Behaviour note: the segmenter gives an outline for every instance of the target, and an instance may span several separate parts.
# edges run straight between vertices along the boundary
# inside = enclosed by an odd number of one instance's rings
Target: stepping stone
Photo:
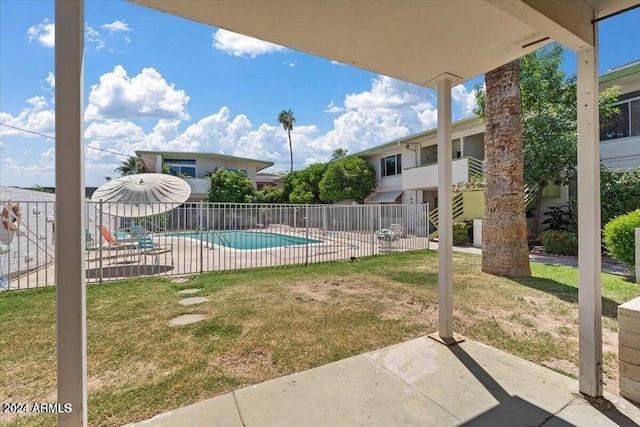
[[[202,290],[202,288],[189,288],[191,289],[186,289],[178,291],[178,294],[193,294],[198,292]]]
[[[186,306],[199,304],[210,301],[209,300],[209,299],[205,297],[192,297],[188,298],[185,298],[179,301],[179,304]]]
[[[169,325],[172,326],[178,326],[190,324],[198,322],[204,319],[207,316],[203,314],[186,314],[188,315],[183,315],[170,320]]]

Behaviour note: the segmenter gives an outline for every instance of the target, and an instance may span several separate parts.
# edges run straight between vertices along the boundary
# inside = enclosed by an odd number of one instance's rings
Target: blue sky
[[[329,158],[335,148],[346,148],[352,153],[434,127],[437,107],[434,91],[172,16],[122,1],[86,1],[85,6],[85,145],[129,155],[137,149],[214,152],[273,161],[275,170],[287,171],[289,159],[287,136],[276,121],[281,109],[293,109],[297,122],[292,134],[295,170]],[[1,0],[0,5],[0,122],[31,131],[51,135],[54,131],[54,77],[53,0]],[[54,186],[54,146],[52,140],[0,126],[0,185]],[[604,21],[600,26],[600,72],[640,58],[640,9]],[[88,147],[86,151],[86,185],[98,186],[118,174],[113,170],[124,158]],[[481,76],[455,88],[453,92],[454,120],[469,116],[473,108],[473,86],[484,81]],[[563,65],[568,74],[575,73],[575,55],[568,51]]]

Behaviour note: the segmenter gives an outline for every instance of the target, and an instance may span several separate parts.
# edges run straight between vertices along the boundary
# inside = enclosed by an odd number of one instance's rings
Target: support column
[[[603,391],[602,379],[601,266],[600,161],[598,96],[599,92],[597,73],[597,28],[594,23],[594,31],[596,35],[595,46],[578,52],[577,102],[578,164],[578,213],[579,249],[578,259],[579,269],[579,389],[581,393],[594,397],[601,396]]]
[[[58,415],[58,426],[87,426],[86,313],[85,274],[85,205],[83,119],[83,60],[84,38],[84,1],[73,1],[55,0],[55,70],[56,82],[55,101],[56,105],[55,126],[56,205],[55,220],[57,236],[55,266],[57,326],[57,399],[60,404],[70,403],[73,411]]]
[[[452,154],[451,125],[452,121],[451,112],[451,79],[445,76],[437,82],[437,96],[438,100],[437,123],[438,175],[438,234],[439,268],[439,336],[442,340],[453,340],[453,273],[452,260],[453,256],[452,243]]]
[[[429,82],[430,86],[436,85],[438,102],[437,139],[438,167],[438,242],[439,264],[439,328],[437,333],[430,334],[429,337],[447,345],[462,341],[465,338],[453,334],[453,269],[452,262],[453,254],[452,241],[452,142],[451,88],[453,80],[461,80],[455,76],[446,73]]]

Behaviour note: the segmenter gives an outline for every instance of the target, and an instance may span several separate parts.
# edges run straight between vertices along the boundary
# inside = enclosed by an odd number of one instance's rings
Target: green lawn
[[[334,262],[303,267],[276,268],[201,275],[186,284],[174,284],[162,278],[149,278],[92,285],[87,289],[89,401],[89,425],[114,426],[142,419],[274,377],[306,369],[433,332],[437,327],[437,252],[423,251],[342,262]],[[577,360],[577,269],[532,263],[534,278],[514,281],[480,273],[480,256],[454,253],[455,326],[458,333],[571,375]],[[0,402],[56,402],[55,288],[0,293],[0,361]],[[640,288],[619,277],[603,274],[605,369],[608,390],[616,392],[617,370],[616,305],[640,295]],[[199,293],[211,300],[199,306],[182,307],[177,290],[194,287],[204,289]],[[0,414],[0,424],[51,426],[56,418],[41,416],[28,416],[12,419]],[[179,327],[168,327],[169,319],[185,313],[203,313],[208,317],[200,323]]]

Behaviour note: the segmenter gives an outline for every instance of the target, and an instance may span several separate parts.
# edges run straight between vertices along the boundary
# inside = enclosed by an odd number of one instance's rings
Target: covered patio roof
[[[600,0],[554,1],[542,0],[356,1],[327,0],[323,1],[277,0],[210,1],[188,0],[129,0],[136,3],[178,16],[260,39],[420,85],[435,87],[435,79],[447,72],[462,81],[468,80],[539,48],[551,38],[577,51],[594,44],[591,21],[594,15],[603,16],[618,12],[637,3],[637,0]]]
[[[438,91],[439,224],[441,228],[439,258],[439,336],[447,342],[453,339],[453,311],[451,205],[451,87],[514,60],[553,39],[578,52],[578,177],[580,293],[580,391],[591,396],[602,395],[602,351],[600,273],[600,231],[597,48],[597,20],[638,5],[640,0],[476,0],[422,1],[254,0],[232,1],[170,0],[130,0],[136,3],[179,16],[254,37],[420,85],[435,87]],[[86,356],[86,304],[84,264],[84,186],[83,101],[84,1],[56,0],[55,52],[56,64],[56,187],[56,231],[66,238],[56,240],[56,271],[58,326],[58,401],[72,403],[74,412],[59,415],[59,425],[87,425]]]

